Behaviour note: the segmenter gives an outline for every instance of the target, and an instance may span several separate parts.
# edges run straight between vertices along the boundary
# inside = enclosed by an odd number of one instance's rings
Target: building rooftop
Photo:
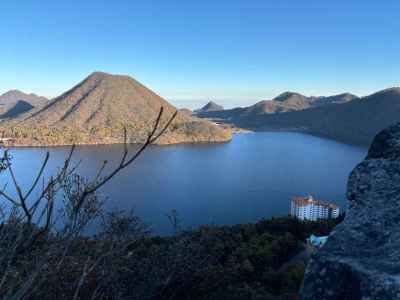
[[[306,206],[312,204],[318,206],[322,206],[333,209],[337,209],[338,207],[337,205],[329,203],[324,202],[319,200],[315,200],[312,196],[307,196],[309,197],[294,197],[292,201],[293,201],[295,205],[300,206]]]

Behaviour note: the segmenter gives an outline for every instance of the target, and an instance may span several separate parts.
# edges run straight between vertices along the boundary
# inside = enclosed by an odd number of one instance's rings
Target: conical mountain
[[[99,72],[95,72],[80,83],[60,96],[54,99],[42,108],[32,111],[1,126],[8,127],[14,126],[13,130],[8,130],[8,134],[15,138],[15,144],[27,145],[36,144],[43,145],[84,144],[107,143],[118,143],[122,142],[123,127],[127,127],[129,142],[143,142],[147,136],[161,107],[164,107],[164,122],[177,110],[165,100],[135,80],[127,76],[115,75]],[[160,143],[204,142],[215,141],[225,141],[230,139],[230,132],[203,120],[195,119],[187,115],[180,113],[164,136],[160,139]]]
[[[224,110],[224,107],[218,104],[213,101],[211,101],[209,102],[198,111],[204,112],[213,111],[220,111]]]
[[[160,108],[164,107],[166,116],[172,114],[175,108],[162,98],[133,79],[127,76],[113,75],[100,72],[95,72],[70,90],[56,98],[43,108],[24,118],[25,123],[33,123],[39,125],[61,126],[70,125],[82,128],[92,128],[96,126],[109,126],[119,122],[135,123],[140,122],[147,122],[155,118]]]

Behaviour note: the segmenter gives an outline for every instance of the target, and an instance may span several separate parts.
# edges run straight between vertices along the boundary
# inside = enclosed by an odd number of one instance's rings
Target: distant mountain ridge
[[[293,96],[288,94],[281,96],[276,100],[266,103],[272,106],[269,111],[253,109],[261,103],[245,108],[239,108],[222,112],[211,112],[200,116],[227,123],[242,128],[258,131],[298,131],[327,137],[353,144],[368,145],[379,131],[391,125],[400,121],[400,88],[396,87],[383,90],[366,97],[360,98],[348,93],[326,97],[314,97],[304,98],[297,95]],[[286,111],[277,109],[278,105],[274,102],[286,102],[290,98],[290,105],[284,108],[292,108]],[[297,105],[300,103],[309,103],[309,106]],[[301,109],[293,109],[293,107],[301,107]]]
[[[45,103],[49,100],[45,97],[41,96],[39,96],[33,93],[27,94],[21,91],[17,90],[11,90],[1,95],[0,96],[0,104],[11,104],[9,103],[16,104],[18,100],[22,100],[29,103],[34,106],[37,106]]]
[[[227,118],[229,119],[242,117],[245,118],[250,118],[257,115],[270,114],[283,113],[292,111],[296,111],[327,105],[344,103],[358,99],[358,97],[350,93],[346,93],[330,96],[305,96],[299,93],[293,92],[285,92],[270,100],[262,100],[253,105],[246,107],[241,107],[219,111],[204,111],[200,110],[198,113],[198,117],[211,118],[215,117],[220,118]]]
[[[4,116],[15,115],[16,110],[21,110],[25,102],[26,103],[33,107],[37,107],[45,105],[48,101],[48,99],[44,97],[31,93],[32,94],[27,94],[21,91],[17,90],[11,90],[1,95],[0,96],[0,118],[4,118]],[[28,107],[26,104],[22,112],[25,112]],[[13,113],[12,111],[10,115],[6,113],[13,108]],[[24,101],[19,104],[20,101]],[[14,108],[17,104],[18,106]]]
[[[345,103],[353,100],[358,99],[358,97],[349,93],[345,93],[337,95],[327,97],[321,96],[310,96],[308,97],[298,93],[292,92],[284,92],[276,97],[272,100],[264,100],[259,102],[254,105],[244,109],[244,114],[262,114],[277,113],[301,110],[320,106],[332,104]]]
[[[139,143],[145,140],[161,107],[164,107],[164,115],[163,122],[177,110],[171,104],[132,78],[121,75],[113,75],[101,72],[95,72],[71,89],[49,102],[44,106],[36,108],[22,115],[0,124],[1,128],[6,136],[14,138],[15,145],[41,145],[94,144],[122,143],[123,139],[123,128],[127,128],[129,143]],[[179,112],[178,115],[171,126],[158,142],[164,144],[190,142],[220,142],[230,140],[231,136],[230,130],[221,128],[207,121],[195,118]]]

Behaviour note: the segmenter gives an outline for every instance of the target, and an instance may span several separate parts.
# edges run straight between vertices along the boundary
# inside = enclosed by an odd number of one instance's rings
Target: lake
[[[134,163],[101,189],[101,193],[107,196],[106,210],[127,210],[132,209],[158,234],[168,234],[172,230],[166,215],[175,208],[186,227],[195,228],[202,224],[230,224],[252,222],[268,217],[287,215],[290,209],[290,199],[295,196],[311,194],[318,199],[338,204],[343,209],[346,202],[345,198],[346,184],[349,173],[366,155],[367,149],[344,144],[335,141],[304,134],[275,132],[273,133],[258,133],[236,134],[231,143],[219,144],[200,144],[161,146],[152,146]],[[70,147],[55,147],[53,148],[22,148],[10,149],[13,160],[14,170],[23,187],[27,187],[39,168],[46,151],[50,151],[51,156],[46,176],[61,166]],[[121,157],[123,145],[102,145],[100,146],[78,146],[74,156],[74,162],[81,161],[78,172],[88,177],[94,176],[104,160],[108,160],[110,164],[116,164]],[[0,181],[4,184],[9,178],[3,174]]]

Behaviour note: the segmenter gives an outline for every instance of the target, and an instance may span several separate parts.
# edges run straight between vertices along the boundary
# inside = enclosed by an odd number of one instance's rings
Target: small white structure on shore
[[[5,142],[13,140],[12,138],[0,138],[0,143],[3,142]]]
[[[301,220],[305,220],[316,221],[320,219],[325,219],[338,218],[340,211],[338,206],[334,204],[327,203],[321,202],[323,201],[314,200],[312,196],[305,197],[293,197],[291,204],[291,216],[296,217]]]

